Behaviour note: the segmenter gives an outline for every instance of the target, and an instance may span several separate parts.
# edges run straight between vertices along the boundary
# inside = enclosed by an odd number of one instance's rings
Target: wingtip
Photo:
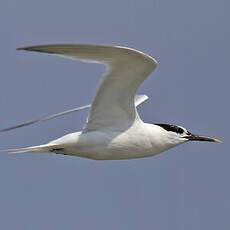
[[[30,46],[26,47],[19,47],[15,49],[18,51],[31,51],[40,52],[44,52],[46,51],[43,51],[42,46]],[[47,51],[45,52],[47,53]]]
[[[150,99],[149,98],[149,96],[145,94],[143,95],[146,100]]]
[[[26,50],[30,50],[30,47],[20,47],[16,48],[17,51]]]

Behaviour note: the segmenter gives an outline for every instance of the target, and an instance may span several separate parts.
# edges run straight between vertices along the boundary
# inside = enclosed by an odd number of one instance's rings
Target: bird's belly
[[[112,133],[108,135],[108,133],[105,134],[101,133],[94,133],[94,135],[89,135],[80,137],[78,143],[65,149],[65,154],[72,155],[94,159],[103,160],[115,160],[124,159],[139,158],[151,156],[163,151],[156,146],[153,146],[150,140],[146,136],[140,135],[136,133],[121,133],[123,134]]]
[[[96,146],[89,147],[82,149],[84,148],[69,148],[65,150],[65,154],[71,155],[75,155],[80,157],[84,157],[93,159],[102,160],[114,160],[125,159],[140,158],[154,155],[158,153],[159,153],[159,151],[155,152],[152,151],[152,149],[142,148],[141,150],[139,147],[133,146],[129,146],[129,145],[121,147],[115,146],[103,146],[101,145],[100,147]]]

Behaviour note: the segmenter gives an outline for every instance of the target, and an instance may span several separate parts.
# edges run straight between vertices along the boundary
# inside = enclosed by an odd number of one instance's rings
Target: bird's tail
[[[60,146],[57,144],[53,144],[50,143],[41,145],[35,146],[33,146],[21,148],[11,149],[1,150],[0,152],[3,152],[11,154],[21,153],[34,152],[38,152],[36,153],[43,152],[51,152],[55,150],[56,149],[60,149]]]

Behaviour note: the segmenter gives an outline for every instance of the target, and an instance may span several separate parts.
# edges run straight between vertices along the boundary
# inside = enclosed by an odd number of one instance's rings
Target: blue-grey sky
[[[72,229],[88,230],[92,229],[129,230],[148,229],[203,230],[230,229],[230,189],[229,120],[230,114],[229,103],[230,95],[229,90],[230,16],[229,12],[230,4],[225,0],[173,0],[138,0],[117,1],[99,0],[95,1],[83,0],[54,1],[48,0],[2,0],[0,4],[0,50],[0,80],[0,129],[28,119],[57,112],[89,103],[94,96],[103,67],[99,65],[74,62],[67,59],[35,53],[17,52],[16,47],[48,43],[76,43],[117,44],[136,48],[155,57],[159,63],[158,68],[141,87],[140,92],[149,95],[150,100],[139,109],[142,119],[148,122],[163,122],[183,125],[192,132],[223,138],[224,144],[196,143],[185,144],[154,157],[136,160],[116,161],[95,161],[68,156],[41,154],[9,155],[2,153],[0,157],[0,228],[5,230]],[[0,148],[19,147],[43,143],[73,131],[81,129],[87,115],[85,111],[41,124],[6,133],[0,135]]]

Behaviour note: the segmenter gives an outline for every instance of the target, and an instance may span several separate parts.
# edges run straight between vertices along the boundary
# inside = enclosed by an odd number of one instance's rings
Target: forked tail
[[[1,150],[0,152],[5,152],[11,154],[21,153],[34,152],[51,152],[55,149],[59,148],[61,147],[57,144],[53,144],[50,143],[46,144],[35,146],[20,148],[12,149]]]

